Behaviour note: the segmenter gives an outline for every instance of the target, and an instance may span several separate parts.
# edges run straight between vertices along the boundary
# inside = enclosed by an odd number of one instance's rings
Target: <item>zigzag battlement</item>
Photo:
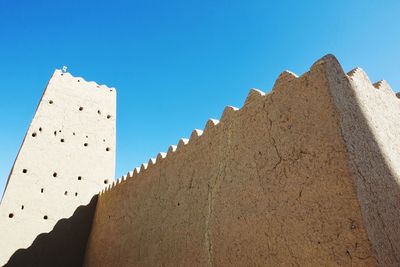
[[[366,72],[361,68],[357,67],[347,73],[348,78],[352,81],[359,83],[363,82],[368,84],[368,83],[376,89],[383,92],[389,93],[395,95],[394,91],[386,80],[380,80],[374,83],[371,82]]]
[[[266,93],[258,89],[254,88],[250,89],[249,93],[245,100],[243,105],[240,109],[236,107],[230,106],[225,107],[219,120],[211,118],[207,121],[203,130],[196,129],[192,131],[192,133],[189,139],[183,138],[180,139],[177,145],[172,145],[168,148],[167,153],[161,152],[158,154],[156,158],[152,158],[146,163],[141,164],[141,166],[134,168],[134,170],[119,178],[100,192],[100,196],[118,186],[130,179],[140,179],[142,173],[148,170],[167,157],[172,157],[177,152],[201,137],[203,134],[208,132],[215,127],[225,124],[229,124],[236,112],[241,112],[253,103],[262,101],[266,101],[266,98],[271,98],[275,91],[285,87],[297,79],[304,79],[312,70],[317,68],[319,64],[323,64],[327,57],[333,57],[329,55],[314,63],[308,72],[303,73],[300,77],[296,74],[288,70],[283,71],[278,77],[270,93]],[[368,81],[370,85],[382,92],[395,94],[386,80],[381,80],[375,83],[372,83],[363,69],[357,67],[347,73],[347,77],[351,80],[357,82],[363,82]]]
[[[121,177],[108,186],[100,192],[100,195],[110,191],[117,186],[121,185],[125,182],[131,179],[140,179],[140,175],[144,172],[147,171],[161,161],[169,157],[172,157],[186,146],[187,146],[194,142],[199,140],[204,134],[207,134],[212,131],[213,128],[228,123],[233,119],[232,117],[236,112],[240,112],[241,109],[231,106],[226,106],[221,116],[220,120],[214,119],[209,119],[204,126],[204,130],[194,129],[191,134],[189,139],[185,138],[180,139],[177,145],[172,145],[168,147],[167,153],[163,152],[158,153],[157,158],[152,158],[146,163],[141,164],[141,166],[134,168],[134,170]],[[251,89],[246,99],[243,107],[252,103],[261,99],[265,97],[265,93],[257,89]]]
[[[103,84],[99,84],[93,81],[87,81],[83,78],[78,76],[78,77],[73,76],[71,73],[67,72],[63,72],[62,70],[58,69],[56,69],[53,75],[60,76],[62,76],[64,79],[79,83],[80,83],[87,86],[89,88],[97,88],[110,90],[115,92],[117,90],[113,87],[108,87],[107,85]]]

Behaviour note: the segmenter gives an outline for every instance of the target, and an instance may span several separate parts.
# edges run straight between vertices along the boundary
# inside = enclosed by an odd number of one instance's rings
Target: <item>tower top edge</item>
[[[85,84],[91,85],[91,86],[116,92],[116,88],[114,87],[110,87],[104,84],[98,84],[97,82],[93,81],[88,81],[83,78],[84,77],[77,76],[73,76],[72,74],[61,69],[55,69],[54,74],[53,72],[52,78],[59,77],[65,77],[67,78],[76,80],[78,82]]]

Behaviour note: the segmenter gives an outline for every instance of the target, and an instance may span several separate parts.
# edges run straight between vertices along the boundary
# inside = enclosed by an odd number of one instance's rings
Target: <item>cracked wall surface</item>
[[[392,207],[398,207],[399,200],[394,189],[387,191],[382,187],[372,196],[365,193],[365,183],[357,175],[357,166],[363,166],[366,179],[371,179],[368,173],[368,160],[383,152],[376,149],[360,156],[362,139],[352,136],[350,129],[356,129],[365,135],[364,140],[373,142],[378,137],[361,123],[369,124],[363,110],[350,109],[361,100],[354,92],[354,78],[345,74],[334,57],[328,55],[314,64],[308,72],[299,77],[289,72],[282,72],[271,93],[267,95],[252,89],[242,109],[226,107],[220,121],[209,120],[203,132],[195,129],[189,140],[182,139],[177,146],[171,146],[167,153],[160,154],[99,195],[96,211],[85,257],[85,266],[370,266],[385,265],[385,259],[397,264],[394,254],[398,248],[388,249],[384,236],[392,234],[393,243],[399,235],[392,226],[389,230],[381,229],[382,220],[377,223],[368,221],[383,207],[385,197],[389,197]],[[375,175],[376,180],[389,167],[387,161],[379,161],[380,174]],[[394,154],[388,161],[395,160],[398,155],[387,142],[384,148]],[[388,210],[383,220],[390,219],[398,223]],[[365,108],[370,107],[369,96],[365,96]],[[375,90],[381,94],[383,90],[368,87],[358,89]],[[381,200],[371,205],[376,194]]]
[[[115,165],[115,136],[116,94],[115,89],[98,85],[56,70],[50,80],[39,104],[10,174],[0,207],[0,265],[3,266],[18,249],[28,248],[40,234],[50,232],[60,219],[71,217],[78,206],[87,205],[95,194],[104,187],[104,183],[110,181],[114,178]],[[49,257],[43,252],[36,257]],[[65,235],[79,234],[73,230]],[[64,243],[61,247],[67,247]]]

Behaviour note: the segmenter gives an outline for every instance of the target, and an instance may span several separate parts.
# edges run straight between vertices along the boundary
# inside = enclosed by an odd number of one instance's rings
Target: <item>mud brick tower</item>
[[[39,234],[51,231],[57,222],[61,219],[70,217],[79,205],[87,205],[95,194],[114,179],[115,164],[116,104],[116,89],[98,85],[93,82],[87,82],[81,78],[76,78],[57,69],[50,80],[40,102],[11,171],[1,203],[0,210],[0,265],[4,264],[17,249],[29,247]]]

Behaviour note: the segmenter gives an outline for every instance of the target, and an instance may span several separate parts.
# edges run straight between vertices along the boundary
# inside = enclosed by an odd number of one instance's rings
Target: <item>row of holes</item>
[[[85,109],[83,107],[79,107],[79,111],[83,111]],[[97,112],[100,116],[101,114],[101,110],[98,110]],[[107,119],[110,119],[111,117],[111,115],[107,115]]]
[[[55,131],[54,132],[54,136],[57,136],[57,131]],[[74,132],[71,133],[75,136],[77,134]],[[86,135],[85,137],[88,138],[90,137]],[[107,140],[103,139],[103,143],[104,142]],[[61,133],[61,130],[58,131],[59,132]]]
[[[68,191],[65,191],[64,194],[66,197],[68,195]],[[41,188],[41,193],[44,193],[44,188]],[[78,192],[75,192],[75,196],[77,197],[78,196]]]
[[[54,131],[54,136],[57,136],[57,132],[58,131]],[[75,136],[77,134],[74,132],[71,133]],[[86,135],[85,138],[89,138],[90,137]],[[59,130],[58,132],[62,133],[61,132],[63,131]],[[103,143],[104,142],[107,140],[103,139]]]
[[[15,217],[14,216],[14,214],[13,213],[9,213],[8,217],[11,218]],[[47,220],[48,218],[47,214],[46,216],[45,214],[43,217],[44,220]]]
[[[54,172],[53,175],[54,179],[55,178],[58,176],[57,172]],[[28,171],[27,169],[23,169],[22,171],[25,175]],[[82,176],[78,176],[77,178],[79,181],[82,180]],[[104,180],[104,184],[108,184],[108,180],[106,180],[108,179]],[[76,194],[77,196],[77,193]]]
[[[79,107],[79,111],[83,111],[85,109],[83,107]],[[53,104],[54,103],[53,100],[49,100],[49,104]],[[98,110],[97,112],[100,116],[101,114],[101,110]],[[111,115],[107,115],[107,119],[110,119],[111,117]]]
[[[15,214],[11,213],[9,214],[9,218],[13,218]],[[49,219],[48,218],[48,216],[46,215],[42,218],[45,220]],[[68,195],[68,191],[65,191],[64,194],[66,196]],[[44,188],[41,188],[41,193],[44,193]],[[104,183],[107,184],[108,184],[108,180],[104,180]],[[82,177],[80,176],[78,176],[78,180],[81,180]],[[75,196],[77,197],[78,196],[78,192],[75,192]],[[24,210],[24,205],[22,205],[21,208],[21,210]],[[56,177],[57,175],[57,173],[54,173],[53,176]],[[23,172],[25,173],[28,171],[24,169]]]
[[[10,213],[9,215],[8,213],[8,218],[12,219],[14,217],[14,213]],[[44,214],[43,219],[47,220],[48,218],[46,214],[45,216]],[[44,190],[42,187],[40,190],[40,193],[43,193],[44,191]],[[64,194],[65,196],[68,195],[68,191],[65,191]],[[21,207],[21,211],[22,210],[25,208],[23,204]],[[77,197],[78,196],[78,192],[75,192],[75,196]]]
[[[65,141],[64,137],[63,139],[62,137],[60,140],[61,143],[64,143]],[[32,132],[32,137],[36,137],[37,135],[35,131],[33,134]],[[106,149],[107,152],[111,150],[108,146]],[[57,131],[54,131],[54,135],[56,136],[57,135]],[[84,143],[84,146],[87,147],[88,145],[88,143]],[[39,128],[40,133],[42,130],[42,128]],[[73,132],[73,135],[75,135],[75,132]],[[103,139],[103,142],[105,142],[105,139]],[[58,131],[61,132],[61,130]],[[88,136],[85,137],[88,138]]]
[[[90,145],[88,143],[84,143],[83,145],[84,147],[88,147]],[[112,149],[108,147],[107,146],[105,150],[108,152]],[[60,142],[64,143],[65,141],[65,139],[63,138],[59,140],[61,141]]]
[[[84,147],[88,147],[90,145],[88,143],[84,143],[83,145]],[[61,140],[60,138],[60,142],[64,143],[65,141],[66,140],[62,138]],[[104,150],[106,150],[108,152],[112,149],[108,147]]]
[[[100,86],[98,85],[95,86],[98,88],[100,88]],[[113,90],[111,89],[108,90],[111,92],[113,92]],[[80,82],[80,79],[77,79],[77,82]],[[61,77],[62,76],[65,74],[61,73]]]
[[[63,139],[62,137],[60,140],[61,143],[64,143],[65,141],[64,137]],[[87,147],[89,144],[88,143],[84,143],[84,147]],[[111,148],[107,147],[106,150],[107,152],[111,150]],[[36,137],[36,133],[33,133],[32,136],[35,137]],[[105,142],[105,139],[103,139],[103,142]],[[55,134],[56,136],[56,131],[54,132]],[[73,133],[74,135],[76,134],[74,133]]]
[[[9,218],[13,218],[14,216],[14,214],[13,213],[9,213]],[[48,216],[46,215],[42,218],[46,220],[48,219]],[[21,210],[24,210],[24,205],[22,205],[21,208]]]
[[[22,171],[25,175],[28,171],[27,169],[23,169]],[[53,175],[53,177],[57,177],[58,176],[57,172],[54,172]],[[78,180],[82,180],[82,176],[78,176]]]

